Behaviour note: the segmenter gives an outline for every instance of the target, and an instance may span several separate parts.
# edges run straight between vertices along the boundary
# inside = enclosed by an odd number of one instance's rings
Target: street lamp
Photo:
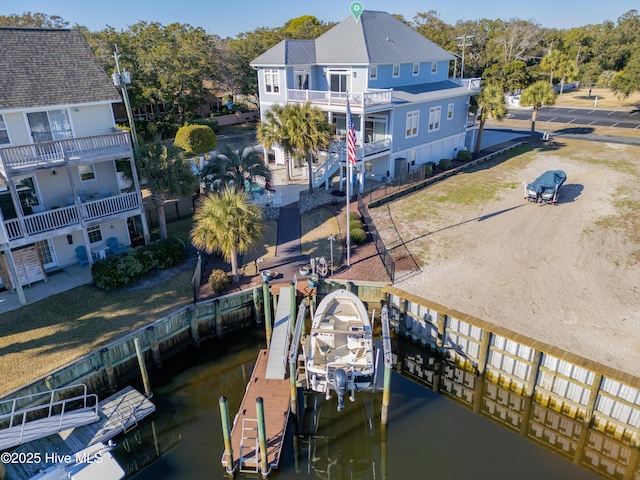
[[[335,235],[331,235],[326,239],[330,241],[331,263],[331,275],[333,275],[334,271],[333,249],[333,243],[335,239]]]
[[[138,144],[134,121],[129,98],[126,85],[131,83],[131,78],[130,73],[125,70],[127,69],[121,70],[119,61],[120,55],[116,44],[113,58],[114,56],[116,69],[112,75],[112,80],[114,85],[121,88],[128,118],[130,126],[134,151],[138,151]]]

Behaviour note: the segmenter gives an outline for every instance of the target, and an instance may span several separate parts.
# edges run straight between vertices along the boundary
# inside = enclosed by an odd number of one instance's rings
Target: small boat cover
[[[539,194],[546,193],[551,193],[555,191],[557,185],[559,189],[566,180],[566,173],[561,170],[551,170],[544,173],[533,182],[528,185],[527,189]]]

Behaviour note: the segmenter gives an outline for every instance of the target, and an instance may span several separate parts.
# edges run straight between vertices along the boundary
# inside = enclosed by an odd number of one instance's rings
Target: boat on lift
[[[344,289],[340,289],[329,294],[321,301],[313,318],[311,331],[307,338],[305,349],[305,364],[307,385],[311,390],[324,393],[328,400],[331,395],[331,390],[335,391],[338,397],[338,412],[344,408],[343,395],[350,391],[350,398],[353,402],[355,392],[371,386],[375,369],[371,322],[363,302],[355,295]]]

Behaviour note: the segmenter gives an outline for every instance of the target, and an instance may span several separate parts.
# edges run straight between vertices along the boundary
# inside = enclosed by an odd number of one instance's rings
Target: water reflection
[[[454,479],[597,479],[595,474],[574,463],[583,431],[563,418],[549,416],[552,410],[545,409],[544,415],[526,401],[487,385],[438,365],[427,356],[427,351],[412,343],[397,342],[394,346],[397,357],[397,371],[392,375],[389,426],[382,430],[379,423],[381,395],[357,394],[355,404],[347,401],[345,410],[337,414],[335,397],[328,401],[317,395],[306,395],[303,416],[296,434],[290,422],[279,470],[272,472],[272,478],[285,480],[302,478],[332,480],[423,478]],[[130,431],[127,452],[121,438],[115,456],[127,469],[136,480],[157,479],[227,478],[221,463],[223,447],[218,399],[222,394],[227,397],[231,414],[235,416],[259,349],[265,345],[261,333],[254,331],[212,342],[169,363],[161,377],[152,378],[152,385],[156,385],[153,399],[159,409],[153,423],[145,421],[138,438]],[[577,447],[568,454],[557,455],[539,445],[547,443],[553,430],[555,441],[566,432]],[[584,442],[579,464],[585,467],[589,449],[597,447],[588,437]],[[627,471],[623,475],[615,474],[604,478],[634,479]],[[434,392],[434,383],[442,386],[440,394]],[[240,474],[237,478],[259,478]],[[520,432],[527,425],[525,436]]]

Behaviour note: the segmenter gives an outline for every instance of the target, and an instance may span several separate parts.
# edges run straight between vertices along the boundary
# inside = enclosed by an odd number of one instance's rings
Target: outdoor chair
[[[115,237],[109,237],[106,241],[107,244],[112,251],[114,255],[121,254],[119,253],[124,253],[127,249],[127,247],[123,244],[118,242],[117,238]]]
[[[86,247],[84,246],[79,246],[75,248],[76,256],[77,259],[82,267],[89,264],[89,262]]]

